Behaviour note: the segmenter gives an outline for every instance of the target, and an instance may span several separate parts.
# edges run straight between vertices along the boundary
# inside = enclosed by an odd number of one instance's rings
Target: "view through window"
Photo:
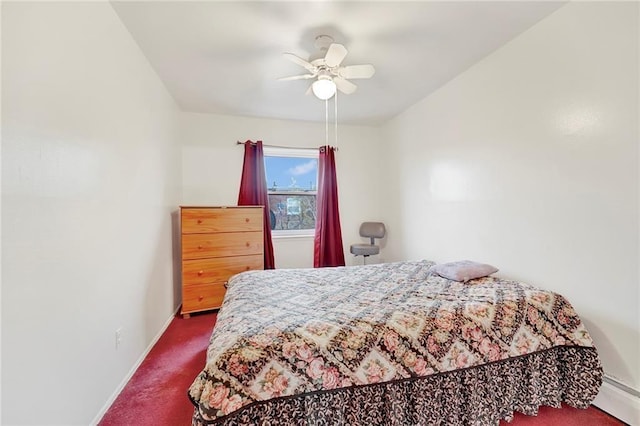
[[[271,218],[271,226],[276,234],[311,234],[315,228],[316,214],[316,194],[317,188],[318,154],[316,150],[273,149],[265,150],[265,170],[268,190],[269,206]]]

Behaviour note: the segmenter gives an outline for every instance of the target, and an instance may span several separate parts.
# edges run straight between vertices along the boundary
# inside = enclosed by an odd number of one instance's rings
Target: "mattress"
[[[429,272],[433,262],[424,260],[349,267],[251,271],[232,277],[208,347],[206,364],[187,392],[194,405],[193,424],[281,424],[416,425],[497,424],[500,419],[510,420],[515,410],[532,416],[542,404],[557,407],[562,403],[585,409],[596,396],[602,381],[602,367],[591,337],[573,307],[562,295],[521,282],[490,276],[463,283],[449,280]]]

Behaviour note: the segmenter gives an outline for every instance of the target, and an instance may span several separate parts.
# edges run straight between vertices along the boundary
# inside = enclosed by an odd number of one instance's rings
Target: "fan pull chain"
[[[338,148],[338,123],[337,119],[338,115],[338,91],[336,90],[334,97],[334,115],[335,129],[334,133],[335,139],[335,145],[336,151]]]
[[[329,144],[329,132],[328,113],[328,99],[326,99],[325,102],[325,140],[327,147]]]

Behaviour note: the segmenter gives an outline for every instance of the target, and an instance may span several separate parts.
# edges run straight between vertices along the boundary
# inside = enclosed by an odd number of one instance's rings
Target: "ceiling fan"
[[[371,64],[340,66],[347,54],[347,50],[342,44],[334,43],[332,37],[325,35],[321,35],[315,38],[315,45],[324,55],[317,58],[306,60],[292,53],[284,53],[284,57],[308,70],[307,74],[279,78],[280,81],[308,79],[316,79],[307,92],[312,92],[319,98],[323,100],[331,98],[336,93],[336,88],[345,94],[350,94],[356,91],[357,86],[348,79],[363,79],[370,78],[375,74],[375,69]]]

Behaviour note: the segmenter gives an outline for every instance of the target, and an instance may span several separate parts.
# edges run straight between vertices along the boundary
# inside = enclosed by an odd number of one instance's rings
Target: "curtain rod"
[[[275,145],[265,144],[263,142],[263,147],[281,148],[286,149],[292,149],[313,150],[318,150],[318,148],[300,147],[291,147]],[[247,143],[248,142],[242,142],[238,141],[237,140],[236,145],[243,145]],[[339,151],[337,147],[334,147],[335,151]]]

